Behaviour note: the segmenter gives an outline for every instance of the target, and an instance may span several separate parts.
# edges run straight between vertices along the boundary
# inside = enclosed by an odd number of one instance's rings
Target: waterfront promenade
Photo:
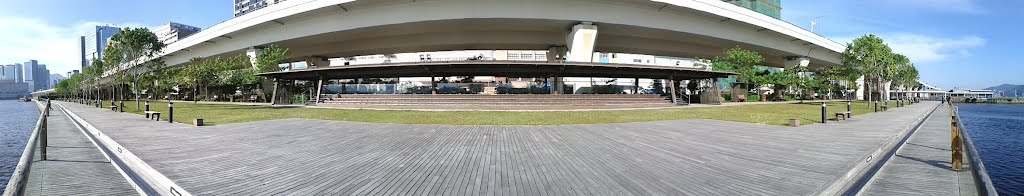
[[[920,129],[912,136],[882,168],[865,188],[860,195],[978,195],[977,188],[971,175],[969,157],[964,156],[964,168],[961,172],[953,170],[951,163],[951,123],[950,112],[947,106],[940,106],[934,113],[931,118],[927,119]]]
[[[593,125],[535,126],[463,126],[380,124],[297,119],[288,119],[203,127],[152,121],[136,114],[120,113],[73,103],[61,102],[64,106],[129,150],[161,174],[192,194],[199,195],[310,194],[314,193],[374,195],[397,194],[435,195],[684,195],[808,195],[822,192],[849,178],[848,173],[885,142],[912,127],[939,103],[925,102],[884,112],[858,116],[850,120],[797,127],[787,127],[708,120],[685,120]]]
[[[72,121],[57,108],[55,107],[47,118],[48,139],[47,160],[41,160],[40,150],[36,150],[25,189],[25,195],[134,195],[138,194],[135,190],[101,152],[97,148],[83,132],[76,128]]]

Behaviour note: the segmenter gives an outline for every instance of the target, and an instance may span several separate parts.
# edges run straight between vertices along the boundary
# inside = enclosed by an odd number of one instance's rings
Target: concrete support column
[[[548,53],[546,56],[547,57],[547,61],[552,62],[564,61],[566,60],[567,48],[564,46],[554,46],[549,48]]]
[[[639,91],[639,78],[634,78],[633,87],[634,85],[633,90],[633,94],[640,94]]]
[[[256,67],[257,65],[257,57],[260,53],[262,51],[263,47],[250,47],[250,48],[246,50],[246,54],[249,58],[250,62],[253,67]]]
[[[273,87],[272,92],[271,105],[276,105],[277,97],[278,83],[279,83],[277,79],[273,79]]]
[[[323,84],[324,80],[323,77],[320,77],[318,81],[318,84],[315,97],[314,105],[319,105],[321,98]]]
[[[555,89],[558,95],[559,94],[564,94],[564,77],[556,77],[555,80],[556,84]]]
[[[677,81],[675,80],[673,76],[670,76],[669,79],[669,88],[671,100],[672,103],[676,104],[678,100],[677,101],[676,89],[676,85],[675,85]]]
[[[433,76],[431,76],[431,94],[437,94],[437,87],[436,78]]]
[[[583,23],[573,26],[567,38],[568,50],[566,57],[566,61],[577,62],[592,62],[594,50],[596,43],[596,39],[598,35],[598,30],[596,25],[594,25],[590,22],[583,22]]]
[[[328,58],[324,57],[314,56],[312,57],[308,57],[306,58],[307,68],[325,68],[330,66],[330,62]]]

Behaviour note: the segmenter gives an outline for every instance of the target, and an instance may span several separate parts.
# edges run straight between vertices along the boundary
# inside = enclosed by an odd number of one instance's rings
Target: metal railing
[[[45,147],[46,143],[46,128],[47,124],[46,117],[49,115],[50,105],[48,101],[42,108],[35,127],[28,141],[21,157],[7,185],[3,196],[10,196],[23,195],[25,186],[28,182],[28,179],[32,163],[35,155],[35,151],[37,147],[37,142],[39,147]],[[41,148],[41,152],[40,157],[45,161],[45,148]],[[43,103],[36,102],[41,106]]]
[[[965,129],[959,115],[958,108],[948,101],[950,109],[952,121],[951,124],[953,139],[952,144],[953,154],[952,158],[954,167],[954,170],[962,170],[962,167],[957,169],[956,165],[962,165],[962,161],[963,153],[967,153],[968,161],[973,178],[979,195],[990,195],[994,196],[998,194],[992,182],[985,166],[975,146],[973,141]]]

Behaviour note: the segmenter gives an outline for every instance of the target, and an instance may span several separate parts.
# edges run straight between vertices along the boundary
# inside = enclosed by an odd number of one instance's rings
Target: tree
[[[261,50],[256,56],[254,66],[260,70],[260,73],[272,72],[279,71],[284,70],[277,66],[283,62],[287,57],[289,50],[285,48],[281,48],[275,45],[271,45]]]
[[[723,57],[716,57],[712,64],[713,69],[716,70],[734,72],[738,74],[736,81],[739,83],[743,83],[747,84],[746,88],[749,90],[750,86],[759,87],[763,85],[765,80],[763,79],[764,73],[761,71],[756,69],[755,66],[763,63],[764,59],[761,55],[756,52],[740,48],[739,46],[726,51]],[[745,89],[743,93],[747,93]]]
[[[104,60],[113,65],[108,69],[115,76],[115,80],[121,80],[118,82],[131,81],[132,90],[135,95],[136,105],[139,109],[139,93],[138,84],[145,74],[163,67],[162,61],[152,58],[162,51],[165,46],[157,37],[157,36],[145,28],[129,28],[123,29],[119,32],[111,37],[110,43],[104,51]],[[121,93],[123,96],[123,89]]]
[[[863,75],[865,78],[865,83],[874,85],[865,85],[865,93],[869,102],[873,100],[873,95],[868,86],[875,86],[872,88],[880,89],[886,74],[887,66],[894,65],[897,60],[890,47],[886,45],[882,39],[874,35],[869,34],[856,39],[852,43],[848,43],[846,49],[842,54],[841,58],[844,65],[851,66],[857,75]]]
[[[278,65],[283,62],[287,58],[289,51],[287,48],[281,48],[275,45],[270,45],[259,52],[254,61],[253,67],[256,69],[249,72],[253,75],[246,80],[246,82],[254,86],[260,86],[263,88],[256,88],[257,94],[264,98],[264,100],[268,100],[265,89],[272,88],[266,85],[271,83],[267,78],[255,76],[255,74],[279,71],[283,70]]]

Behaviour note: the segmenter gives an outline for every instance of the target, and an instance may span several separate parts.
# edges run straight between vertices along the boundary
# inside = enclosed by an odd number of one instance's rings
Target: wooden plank
[[[896,155],[889,160],[862,191],[861,195],[977,195],[977,191],[961,191],[961,189],[974,189],[973,179],[968,178],[967,183],[958,179],[962,176],[969,176],[970,170],[957,171],[951,170],[950,155],[950,113],[948,109],[940,106],[934,113],[910,139],[897,151]]]
[[[64,104],[193,194],[206,195],[330,194],[337,195],[617,195],[808,195],[830,180],[838,178],[874,146],[897,132],[937,104],[928,102],[894,109],[889,112],[864,115],[838,123],[809,125],[795,128],[708,120],[685,120],[593,125],[539,126],[466,126],[385,124],[289,119],[200,127],[149,121],[132,114],[111,112],[78,104]]]
[[[25,195],[135,195],[139,194],[84,134],[76,128],[69,118],[55,108],[47,119],[48,143],[47,160],[39,160],[38,150],[32,167],[26,188]]]

